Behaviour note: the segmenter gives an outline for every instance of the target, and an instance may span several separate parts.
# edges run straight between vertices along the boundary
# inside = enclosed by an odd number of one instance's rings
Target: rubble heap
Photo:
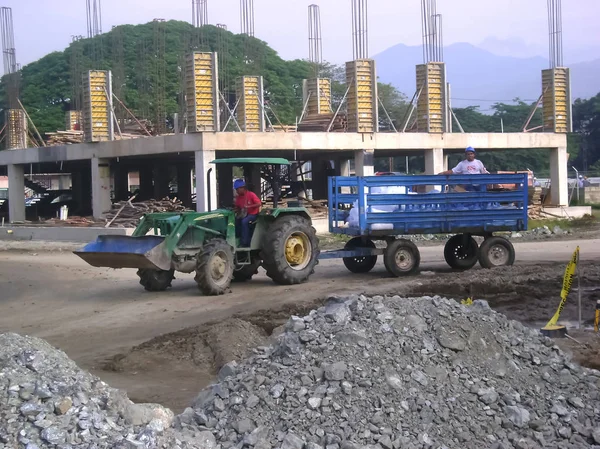
[[[211,430],[221,448],[342,449],[367,448],[380,449],[441,448],[569,448],[600,447],[600,373],[572,364],[553,342],[539,333],[492,311],[484,301],[468,307],[440,297],[411,299],[375,297],[371,299],[356,296],[349,299],[331,301],[324,307],[303,318],[293,317],[276,346],[257,348],[253,357],[238,365],[234,363],[224,366],[219,375],[220,382],[200,393],[193,406],[176,418],[176,426],[189,431]]]
[[[92,375],[79,369],[63,352],[52,347],[43,340],[11,334],[0,334],[0,449],[13,449],[17,448],[36,449],[50,448],[65,449],[83,448],[87,449],[140,448],[156,447],[163,431],[171,425],[174,413],[158,405],[148,404],[133,404],[124,393],[111,388]]]

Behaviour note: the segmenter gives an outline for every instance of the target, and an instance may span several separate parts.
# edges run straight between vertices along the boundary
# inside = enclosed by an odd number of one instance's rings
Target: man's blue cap
[[[472,147],[470,146],[466,148],[465,153],[470,152],[476,153],[475,149]]]
[[[236,179],[233,186],[236,190],[242,187],[245,187],[246,185],[245,181],[242,179]]]

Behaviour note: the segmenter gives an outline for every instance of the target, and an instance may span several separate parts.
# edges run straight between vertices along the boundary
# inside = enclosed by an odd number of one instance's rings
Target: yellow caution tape
[[[469,306],[473,304],[473,300],[470,297],[466,299],[461,301],[461,304],[464,305]]]
[[[556,326],[559,318],[565,306],[569,292],[570,292],[574,276],[576,271],[577,265],[579,258],[579,253],[580,249],[578,245],[569,263],[566,268],[565,273],[563,280],[563,286],[561,292],[561,301],[557,310],[553,317],[549,321],[544,329],[547,329]]]

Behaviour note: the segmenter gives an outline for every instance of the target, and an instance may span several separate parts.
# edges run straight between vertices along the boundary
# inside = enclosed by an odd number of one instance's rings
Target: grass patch
[[[343,248],[346,243],[353,237],[349,236],[340,234],[325,234],[323,235],[318,235],[320,249],[339,249]]]
[[[596,209],[593,209],[593,215],[587,215],[583,217],[571,219],[553,219],[529,220],[528,225],[529,230],[535,229],[535,228],[547,226],[551,231],[555,226],[559,226],[562,230],[589,228],[598,225],[600,221],[600,208]]]

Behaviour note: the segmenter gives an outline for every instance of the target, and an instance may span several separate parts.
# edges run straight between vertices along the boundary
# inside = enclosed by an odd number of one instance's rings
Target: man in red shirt
[[[241,238],[240,245],[243,248],[248,248],[251,244],[252,233],[250,227],[250,223],[255,221],[260,211],[262,203],[255,193],[248,190],[243,179],[239,179],[234,182],[234,188],[237,193],[237,197],[235,201],[235,209],[240,217],[236,219],[236,228]]]

